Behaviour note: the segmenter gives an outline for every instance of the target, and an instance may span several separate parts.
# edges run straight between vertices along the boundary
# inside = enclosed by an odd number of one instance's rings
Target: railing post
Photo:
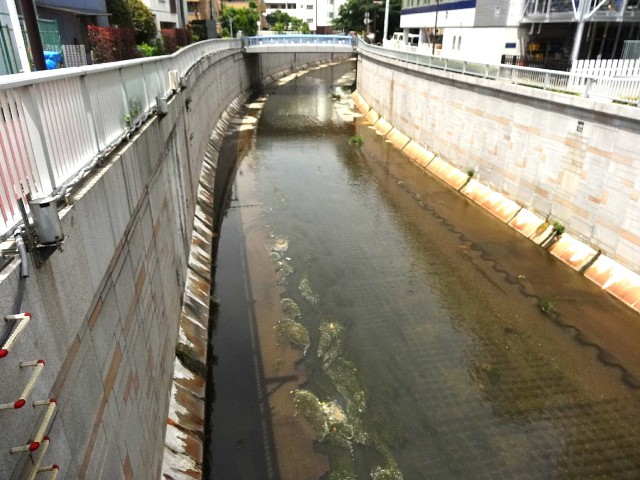
[[[86,75],[80,75],[81,94],[85,108],[84,109],[86,113],[88,122],[87,124],[92,131],[95,142],[95,148],[98,153],[101,150],[102,146],[100,145],[97,127],[95,123],[95,116],[93,111],[93,107],[89,93],[86,83]]]
[[[484,66],[484,74],[483,78],[488,78],[489,74],[489,66],[490,65],[486,64]]]
[[[591,88],[592,88],[594,81],[595,80],[591,77],[586,77],[585,80],[586,80],[585,85],[585,98],[589,98]]]
[[[466,68],[467,62],[465,61],[463,61],[462,69],[462,73],[465,74],[466,74]]]
[[[547,90],[549,82],[550,76],[548,72],[545,72],[544,75],[543,86],[543,90]]]
[[[26,116],[26,123],[29,134],[29,139],[34,157],[34,161],[42,184],[43,193],[48,194],[52,192],[57,186],[48,146],[40,112],[40,94],[34,84],[27,87],[29,94],[20,97],[21,98]],[[48,178],[42,176],[46,170]]]

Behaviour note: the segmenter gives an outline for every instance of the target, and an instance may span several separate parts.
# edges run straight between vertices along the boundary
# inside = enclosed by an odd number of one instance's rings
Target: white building
[[[187,24],[187,4],[186,0],[142,0],[145,5],[149,8],[155,17],[156,21],[156,25],[158,29],[171,28],[185,28]]]
[[[333,20],[337,17],[340,6],[344,4],[347,0],[265,0],[263,3],[266,15],[273,13],[279,10],[293,17],[299,18],[308,24],[311,32],[316,33],[331,33]]]
[[[638,40],[640,36],[640,0],[573,0],[403,0],[400,25],[403,32],[419,35],[419,49],[455,59],[494,64],[504,61],[549,68],[553,68],[555,62],[559,66],[573,59],[620,58],[625,40]]]

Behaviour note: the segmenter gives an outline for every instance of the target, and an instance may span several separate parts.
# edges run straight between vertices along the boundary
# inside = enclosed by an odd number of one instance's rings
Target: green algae
[[[284,318],[286,319],[279,320],[274,328],[278,339],[278,343],[283,345],[288,344],[303,351],[305,355],[310,343],[309,331],[301,324],[290,318]]]
[[[309,423],[313,429],[317,438],[322,439],[328,430],[327,419],[321,403],[314,394],[306,390],[299,389],[292,392],[294,404],[296,409],[296,413],[302,415]]]
[[[332,471],[329,477],[329,480],[355,480],[356,478],[353,474],[345,469],[338,469],[340,470],[336,470]]]
[[[276,273],[277,283],[281,285],[286,285],[286,278],[294,272],[293,268],[288,260],[279,260],[275,262],[276,266]]]
[[[319,329],[320,333],[320,337],[318,345],[318,356],[322,361],[322,366],[325,371],[331,366],[342,352],[343,348],[344,334],[344,328],[339,322],[325,322],[320,325]]]
[[[310,286],[309,280],[306,274],[302,279],[299,285],[299,290],[303,298],[313,305],[318,304],[320,299],[313,291]]]
[[[403,476],[401,472],[395,468],[389,468],[385,469],[378,467],[371,473],[371,478],[374,480],[403,480]]]
[[[281,300],[281,304],[284,315],[288,318],[296,320],[302,317],[302,312],[300,308],[295,301],[289,298],[284,298]]]
[[[280,254],[283,254],[288,250],[289,246],[288,239],[284,237],[280,237],[282,238],[277,238],[273,243],[270,249],[272,252],[276,252]]]
[[[320,338],[318,348],[318,356],[322,361],[323,369],[332,381],[339,393],[343,396],[347,403],[349,415],[357,417],[361,416],[366,410],[366,395],[357,377],[357,370],[353,362],[341,357],[344,346],[344,328],[339,322],[328,322],[320,325]]]

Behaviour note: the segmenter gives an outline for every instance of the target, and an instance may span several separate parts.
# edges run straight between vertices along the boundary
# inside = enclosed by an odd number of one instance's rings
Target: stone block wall
[[[543,217],[563,223],[572,235],[636,272],[640,272],[640,156],[636,150],[640,140],[640,109],[515,85],[509,83],[429,69],[389,59],[379,55],[361,52],[358,63],[357,90],[371,107],[403,133],[464,171],[473,170],[476,178]]]

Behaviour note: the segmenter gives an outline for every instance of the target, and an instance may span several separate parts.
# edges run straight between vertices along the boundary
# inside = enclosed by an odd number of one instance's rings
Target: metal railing
[[[247,47],[256,46],[279,45],[277,46],[288,45],[299,45],[303,44],[310,45],[352,45],[353,37],[348,35],[297,35],[287,34],[285,35],[269,35],[249,37],[244,38],[244,42]]]
[[[28,195],[37,198],[60,194],[90,167],[98,162],[121,141],[156,108],[157,97],[166,97],[178,88],[177,84],[197,62],[219,51],[242,48],[242,40],[209,40],[188,46],[172,55],[104,64],[6,76],[0,86],[0,234],[8,231],[21,220],[18,200]]]
[[[501,81],[551,91],[629,105],[639,106],[640,98],[640,76],[607,77],[576,72],[565,72],[510,65],[491,65],[451,59],[443,57],[386,48],[370,45],[360,41],[357,50],[403,62],[435,69]]]
[[[284,44],[294,46],[304,44],[333,45],[351,45],[352,37],[341,35],[278,35],[226,40],[210,40],[191,45],[172,55],[89,66],[6,76],[0,86],[0,233],[6,233],[21,220],[19,200],[27,195],[37,198],[63,194],[67,188],[107,154],[157,107],[157,97],[166,97],[178,88],[179,79],[201,60],[217,52],[254,45]],[[482,64],[417,53],[386,49],[366,44],[360,40],[358,50],[369,54],[441,70],[528,86],[633,104],[640,98],[640,78],[607,78],[606,82],[595,76],[514,66]]]

